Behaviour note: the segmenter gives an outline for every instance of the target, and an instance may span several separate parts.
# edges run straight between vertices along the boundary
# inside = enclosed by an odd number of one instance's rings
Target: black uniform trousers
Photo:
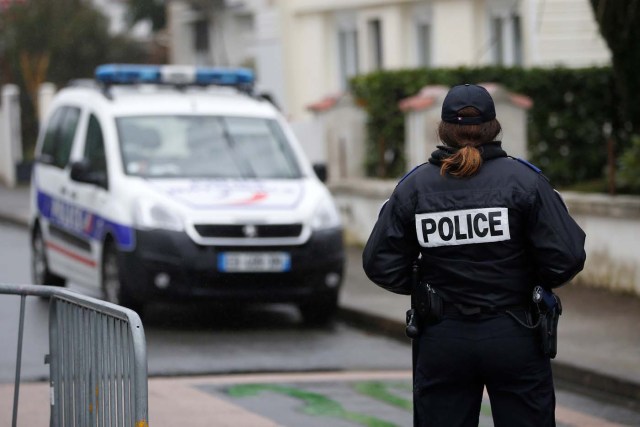
[[[414,345],[418,345],[414,377],[415,426],[478,427],[483,390],[486,385],[495,427],[531,426],[540,427],[555,426],[555,395],[549,358],[542,355],[536,330],[527,329],[505,313],[498,314],[458,315],[446,315],[438,324],[426,326]],[[524,320],[526,315],[522,311],[518,316]]]

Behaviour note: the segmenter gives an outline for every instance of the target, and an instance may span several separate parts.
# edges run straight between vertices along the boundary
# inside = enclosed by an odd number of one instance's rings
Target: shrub
[[[376,72],[355,77],[351,82],[352,91],[368,113],[367,132],[368,156],[365,160],[365,169],[368,176],[389,177],[399,177],[405,170],[403,154],[404,138],[404,117],[397,105],[401,99],[416,94],[423,86],[438,84],[449,86],[464,83],[492,82],[501,84],[511,91],[532,97],[534,104],[528,115],[528,145],[531,161],[541,167],[546,175],[557,185],[570,185],[581,181],[602,178],[607,160],[606,137],[611,132],[616,139],[619,153],[628,145],[628,126],[622,121],[614,90],[613,75],[610,67],[599,67],[580,69],[554,68],[550,69],[534,68],[530,69],[495,67],[470,68],[462,67],[450,69],[420,69]]]
[[[640,194],[640,136],[636,135],[631,139],[631,146],[624,152],[620,158],[620,168],[618,172],[617,181],[622,191]]]

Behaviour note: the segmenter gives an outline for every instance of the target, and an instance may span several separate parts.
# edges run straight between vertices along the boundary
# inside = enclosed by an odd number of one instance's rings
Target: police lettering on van
[[[419,242],[422,247],[433,247],[496,242],[510,239],[508,208],[495,207],[497,208],[489,208],[462,210],[420,214],[415,214],[416,230]]]

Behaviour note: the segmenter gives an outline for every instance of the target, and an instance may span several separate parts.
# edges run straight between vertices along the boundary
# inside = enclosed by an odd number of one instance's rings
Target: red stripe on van
[[[73,259],[91,267],[96,267],[96,262],[89,258],[82,256],[70,251],[67,249],[56,244],[51,242],[47,242],[47,247],[51,249],[59,252]]]

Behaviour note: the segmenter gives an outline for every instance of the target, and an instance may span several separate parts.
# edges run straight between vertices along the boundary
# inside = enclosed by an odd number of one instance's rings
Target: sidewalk
[[[619,295],[603,290],[568,285],[558,290],[564,309],[560,322],[557,358],[552,362],[556,381],[595,389],[640,401],[640,297]],[[373,285],[366,277],[361,268],[361,249],[349,246],[347,272],[342,295],[340,316],[351,323],[404,340],[404,316],[409,304],[409,298],[389,293]],[[0,219],[25,226],[28,220],[29,190],[26,186],[10,190],[0,186]],[[162,405],[163,418],[170,413],[184,411],[183,415],[192,412],[184,401],[167,399]],[[171,387],[172,379],[150,381],[150,403],[162,389],[157,387]],[[270,425],[257,423],[242,424],[239,420],[235,425]]]
[[[280,425],[296,425],[325,426],[328,420],[332,425],[345,426],[339,420],[331,417],[332,413],[324,414],[318,413],[317,422],[307,418],[296,418],[297,410],[288,406],[309,404],[314,402],[293,402],[293,397],[280,396],[271,389],[274,385],[305,390],[332,387],[370,381],[411,383],[411,372],[364,372],[285,373],[279,374],[248,374],[155,378],[149,378],[149,425],[155,427],[176,427],[180,426],[199,427],[276,427]],[[49,424],[49,383],[23,383],[21,387],[18,416],[18,426],[44,426]],[[0,425],[8,425],[12,412],[13,384],[0,384]],[[359,396],[343,392],[339,403],[345,407],[358,406]],[[251,393],[234,395],[228,391],[232,387],[259,390],[251,401]],[[384,418],[399,412],[379,404],[378,413]],[[411,418],[411,412],[405,409],[402,414],[404,422],[396,425],[407,425]],[[264,416],[260,414],[273,412],[277,415]],[[322,412],[323,403],[315,407]],[[282,423],[274,422],[273,418],[280,419]],[[264,395],[268,395],[269,401],[265,400]],[[260,385],[266,386],[260,391]]]

